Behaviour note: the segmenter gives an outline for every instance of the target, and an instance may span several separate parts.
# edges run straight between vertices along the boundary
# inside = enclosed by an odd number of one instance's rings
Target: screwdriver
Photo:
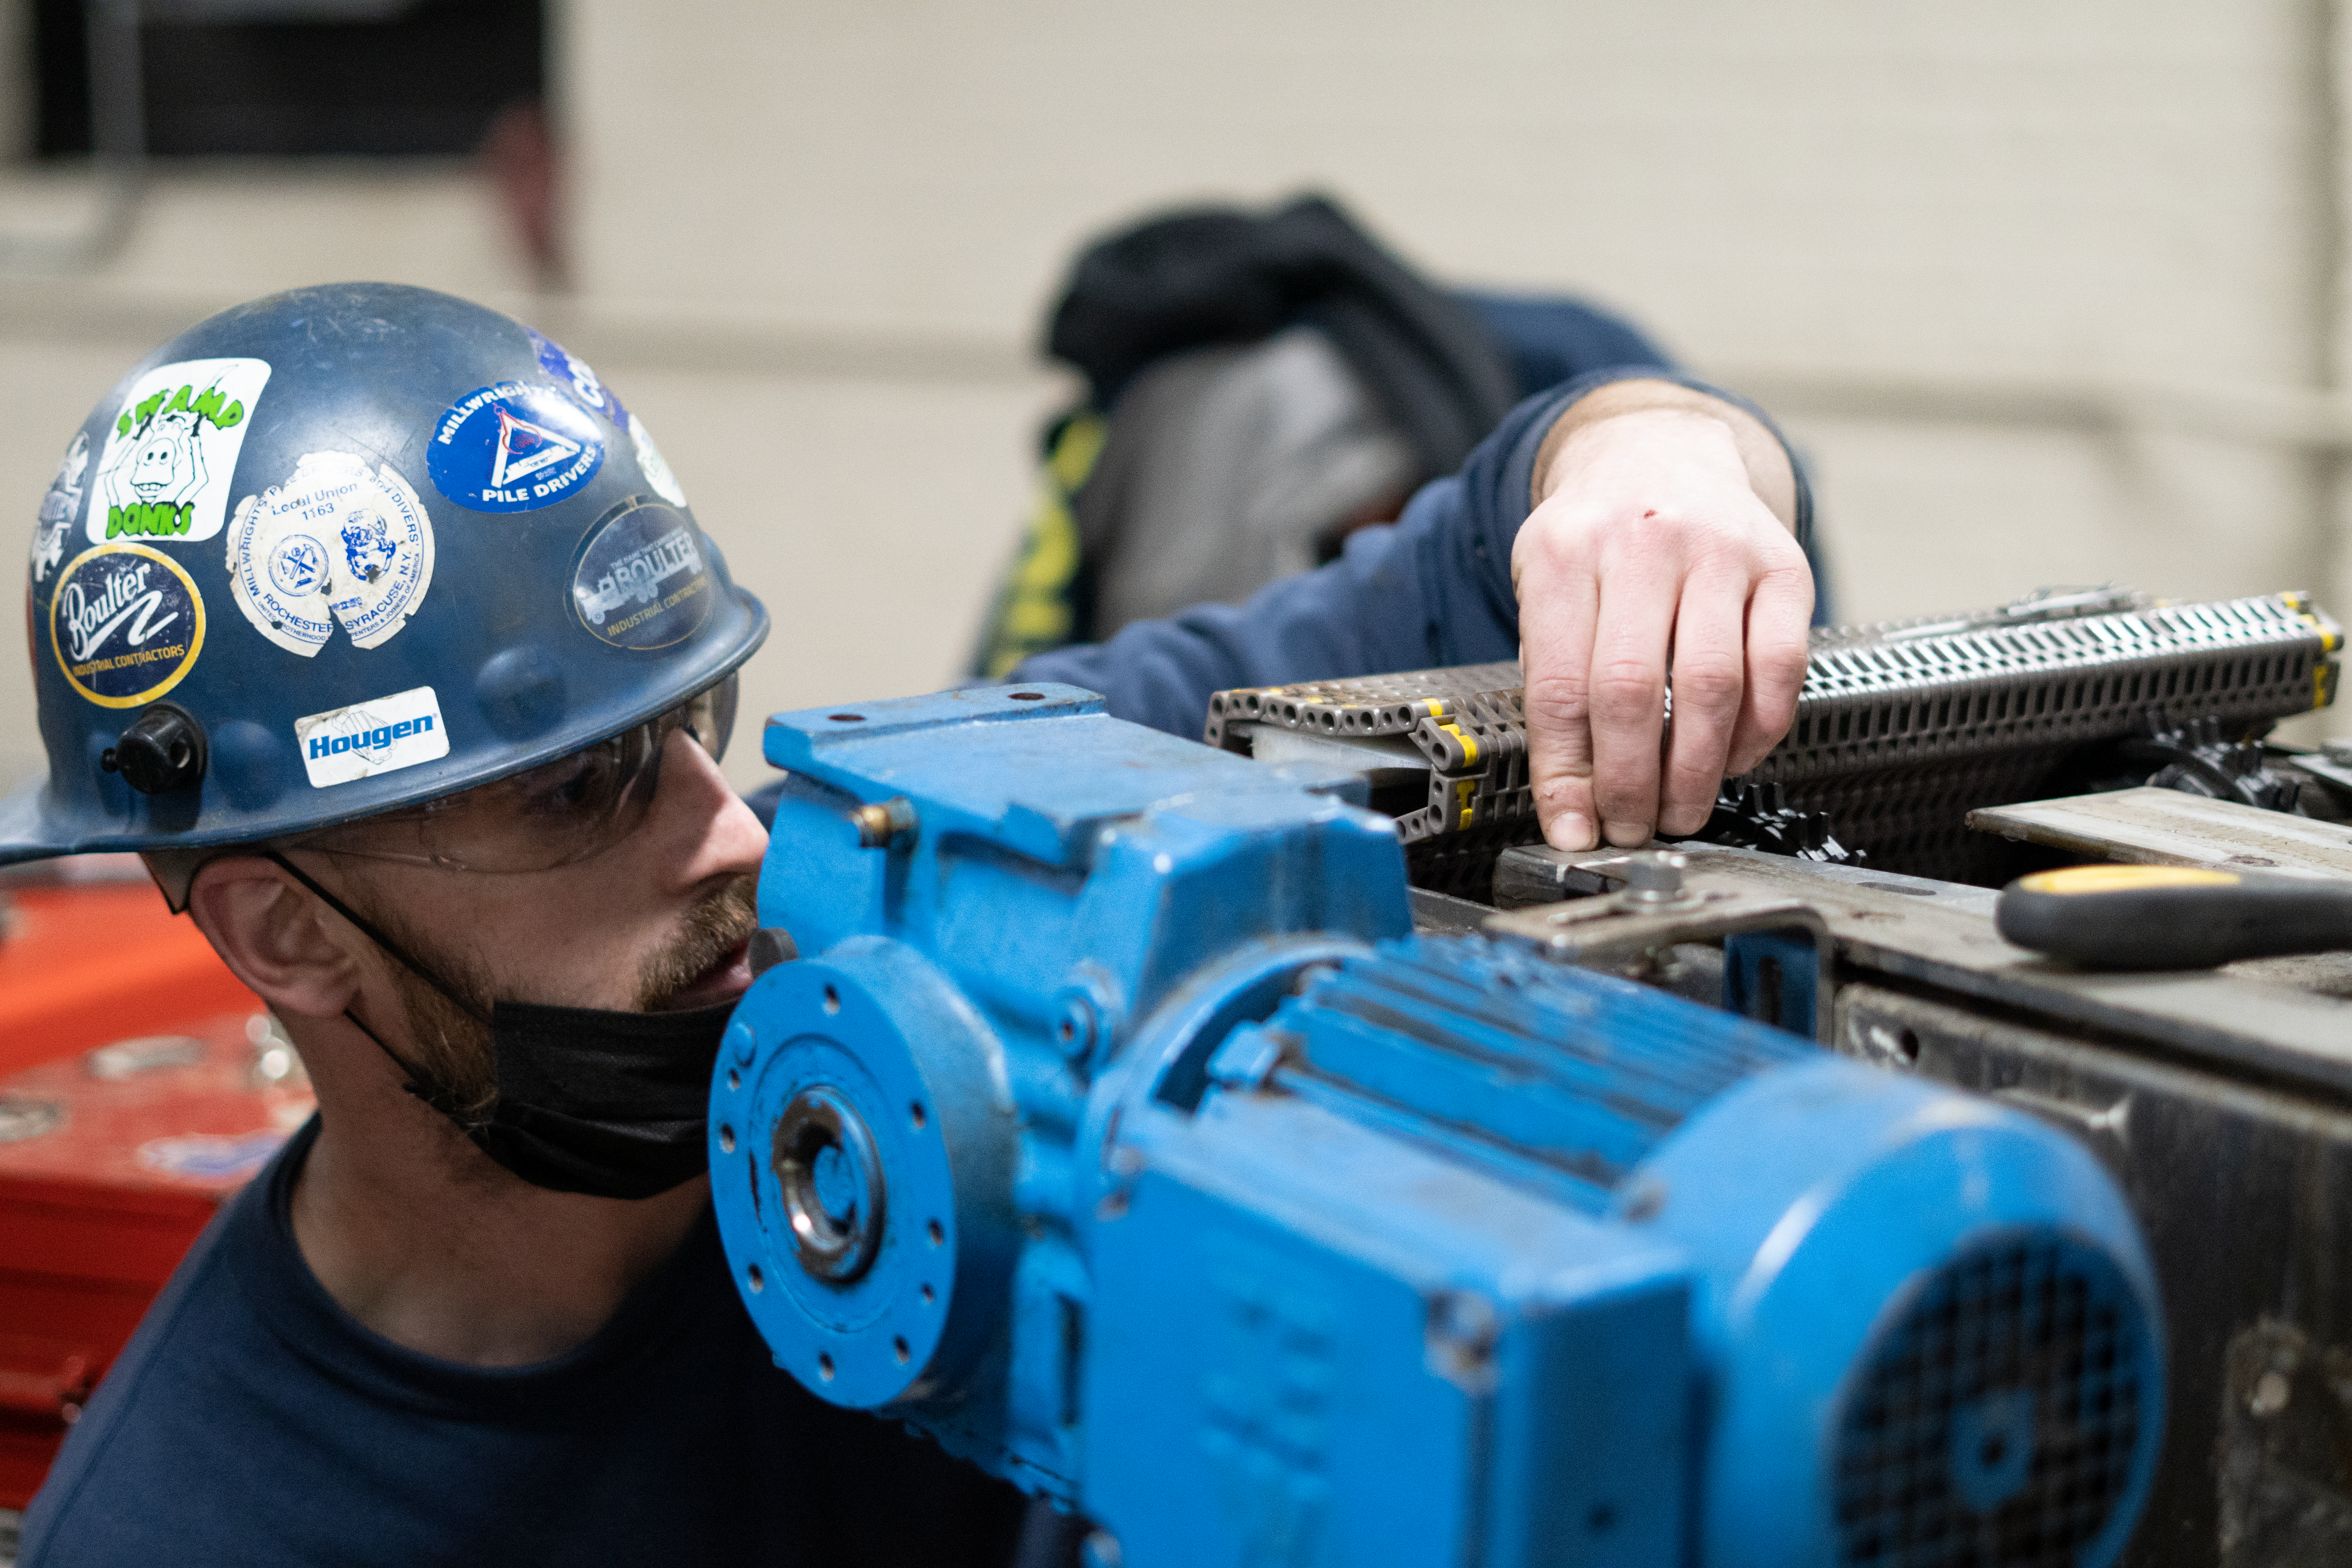
[[[1998,899],[1995,925],[2001,937],[2019,946],[2089,968],[2110,970],[2201,969],[2238,960],[2352,949],[2352,882],[2177,866],[2097,864],[2033,873],[2009,883]]]

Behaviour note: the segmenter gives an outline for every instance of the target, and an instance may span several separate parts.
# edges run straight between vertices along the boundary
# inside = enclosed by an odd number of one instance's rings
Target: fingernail
[[[1548,840],[1553,847],[1568,851],[1585,851],[1597,847],[1591,823],[1588,818],[1579,813],[1568,812],[1554,817],[1547,832]]]
[[[1606,836],[1612,846],[1619,847],[1637,847],[1646,843],[1652,835],[1648,824],[1625,821],[1612,821],[1606,825]]]

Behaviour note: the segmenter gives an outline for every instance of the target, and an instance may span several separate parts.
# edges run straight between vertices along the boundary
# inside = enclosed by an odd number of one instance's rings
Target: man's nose
[[[681,728],[666,737],[658,787],[646,825],[667,864],[666,876],[687,887],[717,877],[757,872],[769,837],[750,808],[728,784],[717,761]]]

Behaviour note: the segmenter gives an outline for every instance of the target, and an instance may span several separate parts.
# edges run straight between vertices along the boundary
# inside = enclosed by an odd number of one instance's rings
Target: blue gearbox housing
[[[1193,1564],[2103,1564],[2116,1556],[2143,1501],[2163,1423],[2162,1331],[2149,1264],[2124,1203],[2097,1163],[2060,1133],[1987,1101],[1843,1061],[1790,1035],[1496,940],[1413,937],[1402,852],[1388,821],[1349,804],[1349,782],[1274,769],[1108,718],[1089,693],[1037,685],[778,715],[764,741],[788,778],[760,889],[761,917],[806,955],[761,974],[731,1023],[712,1092],[711,1163],[719,1224],[740,1290],[778,1363],[823,1399],[908,1422],[955,1453],[1092,1521],[1096,1558],[1138,1568]]]

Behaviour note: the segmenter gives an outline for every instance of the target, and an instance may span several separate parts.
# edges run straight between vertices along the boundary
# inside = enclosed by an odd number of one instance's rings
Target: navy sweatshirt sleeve
[[[1640,364],[1593,372],[1520,403],[1473,452],[1459,474],[1423,486],[1395,524],[1363,529],[1349,537],[1342,558],[1322,568],[1270,584],[1242,605],[1202,605],[1167,619],[1132,624],[1105,643],[1059,648],[1033,657],[1014,671],[1017,680],[1066,682],[1100,692],[1113,715],[1192,739],[1202,734],[1210,696],[1223,689],[1514,658],[1517,656],[1517,607],[1509,573],[1513,542],[1528,511],[1534,462],[1545,437],[1568,405],[1606,383],[1633,378],[1670,380],[1737,404],[1775,426],[1746,400],[1686,376]],[[1797,477],[1799,540],[1811,558],[1811,501],[1803,469],[1790,452]]]

